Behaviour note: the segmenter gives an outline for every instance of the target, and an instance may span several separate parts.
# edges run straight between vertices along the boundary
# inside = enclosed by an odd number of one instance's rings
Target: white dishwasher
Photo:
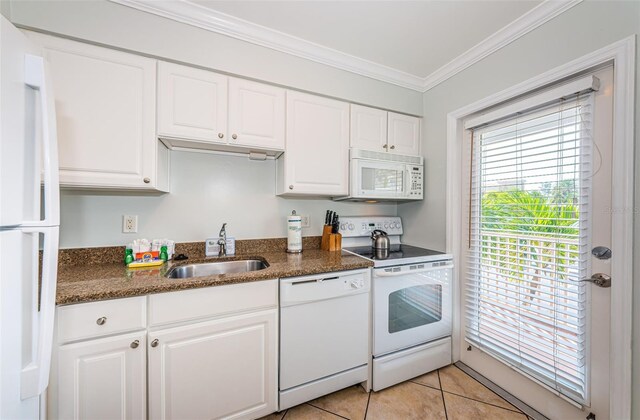
[[[292,278],[280,279],[280,375],[279,382],[280,396],[279,409],[282,410],[349,386],[369,380],[369,373],[370,289],[371,278],[370,269],[322,274]]]

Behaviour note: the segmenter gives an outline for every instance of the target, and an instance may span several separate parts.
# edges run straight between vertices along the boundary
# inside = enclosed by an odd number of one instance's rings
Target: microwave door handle
[[[406,187],[403,196],[406,198],[410,198],[411,186],[411,182],[410,177],[411,179],[411,174],[410,170],[408,166],[405,166],[405,185]]]

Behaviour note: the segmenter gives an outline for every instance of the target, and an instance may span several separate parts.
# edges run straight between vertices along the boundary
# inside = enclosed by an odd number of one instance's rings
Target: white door
[[[139,332],[60,346],[58,353],[58,382],[56,388],[58,392],[58,417],[62,419],[102,419],[106,420],[125,419],[144,419],[146,415],[146,332]]]
[[[592,411],[598,420],[610,418],[609,395],[610,289],[578,281],[597,273],[610,274],[610,261],[595,258],[590,251],[597,246],[611,247],[611,202],[612,112],[613,72],[608,67],[593,74],[600,79],[600,87],[591,100],[578,98],[579,107],[566,99],[562,104],[519,117],[517,124],[508,128],[506,123],[474,133],[474,181],[485,183],[485,190],[474,189],[471,202],[472,220],[480,220],[469,229],[467,214],[461,222],[465,232],[471,232],[471,247],[459,260],[468,264],[459,271],[462,285],[460,306],[462,322],[460,341],[460,360],[548,417],[556,419],[584,419]],[[510,131],[519,133],[511,144],[500,143]],[[517,344],[519,355],[507,354],[501,349]],[[581,140],[591,134],[595,147]],[[469,180],[469,163],[461,176]],[[468,239],[465,234],[463,241],[465,251]],[[482,337],[480,343],[469,336]],[[469,191],[469,184],[462,191]]]
[[[229,143],[235,145],[254,147],[262,149],[284,150],[285,140],[285,90],[277,87],[242,79],[229,78]]]
[[[377,109],[353,104],[350,105],[350,147],[355,148],[383,152],[388,151],[387,140],[387,111]]]
[[[277,309],[241,315],[157,331],[149,334],[148,358],[149,362],[149,419],[192,419],[237,418],[248,419],[261,417],[275,411],[277,403]]]
[[[158,61],[158,136],[221,143],[227,143],[227,101],[228,77],[208,71],[166,62]]]
[[[421,131],[421,120],[420,118],[389,112],[388,115],[388,136],[387,140],[388,146],[388,151],[392,153],[407,155],[420,155]]]
[[[325,196],[343,196],[348,194],[349,144],[349,103],[287,90],[286,151],[284,155],[284,169],[284,184],[279,186],[279,194],[293,194]]]
[[[156,79],[155,60],[114,50],[30,32],[30,37],[43,46],[44,55],[50,64],[57,115],[57,124],[59,147],[60,183],[67,186],[92,187],[148,188],[156,185],[156,152],[157,140],[155,130]]]

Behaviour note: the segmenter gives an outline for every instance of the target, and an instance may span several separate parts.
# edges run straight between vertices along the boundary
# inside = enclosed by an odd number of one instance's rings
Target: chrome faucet
[[[217,243],[219,246],[219,252],[218,257],[226,256],[226,224],[228,223],[223,223],[222,227],[219,233],[219,238]]]

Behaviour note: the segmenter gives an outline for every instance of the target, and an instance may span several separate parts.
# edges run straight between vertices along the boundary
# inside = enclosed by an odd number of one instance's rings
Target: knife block
[[[323,240],[321,244],[322,249],[328,251],[340,251],[341,249],[342,235],[339,233],[335,234],[331,233],[327,233],[329,234],[323,235]],[[326,236],[326,241],[324,240],[325,236]]]
[[[323,230],[321,242],[321,249],[324,250],[328,250],[329,248],[329,237],[332,233],[332,229],[331,225],[323,225]]]

